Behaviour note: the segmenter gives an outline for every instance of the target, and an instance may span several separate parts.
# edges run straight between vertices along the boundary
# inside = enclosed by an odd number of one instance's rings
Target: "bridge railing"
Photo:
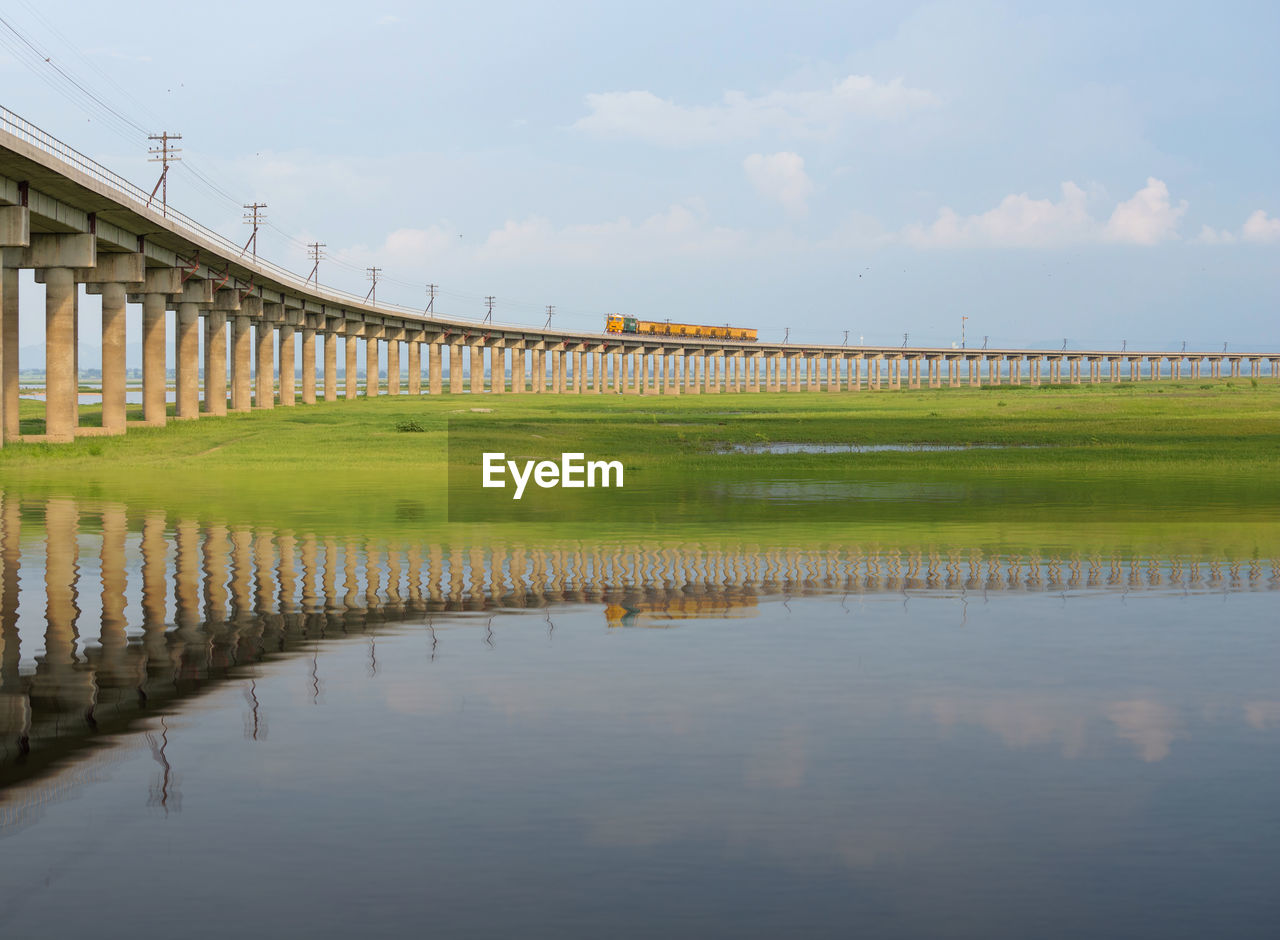
[[[8,109],[0,105],[0,129],[50,155],[106,186],[141,212],[216,245],[227,253],[227,259],[234,259],[249,268],[259,270],[290,286],[348,304],[359,304],[417,317],[428,316],[422,309],[387,303],[371,304],[359,295],[331,287],[323,287],[277,264],[258,258],[244,259],[242,246],[170,206],[157,207],[151,194]],[[493,323],[494,326],[507,326],[518,329],[529,329],[527,325]],[[471,320],[472,318],[450,316],[450,319]]]

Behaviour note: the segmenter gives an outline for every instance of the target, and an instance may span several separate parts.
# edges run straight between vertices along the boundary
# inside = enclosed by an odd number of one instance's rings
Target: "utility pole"
[[[376,285],[378,280],[378,276],[382,269],[377,267],[367,267],[367,277],[371,282],[371,286],[370,290],[367,294],[365,299],[370,301],[376,307]]]
[[[909,333],[904,332],[903,347],[907,346],[909,338]]]
[[[789,341],[789,327],[785,328],[783,344],[787,344]]]
[[[553,314],[555,309],[554,305],[547,305],[546,309],[547,313],[547,321],[543,328],[549,328]]]
[[[429,293],[429,302],[426,309],[428,313],[433,312],[434,301],[438,287],[439,286],[431,283],[426,286]]]
[[[1064,338],[1063,343],[1062,350],[1065,351],[1067,347],[1068,343],[1068,339]]]
[[[987,350],[989,337],[990,336],[984,335],[983,340],[983,350]]]
[[[843,345],[847,346],[848,342],[849,330],[844,330],[844,338],[842,344]]]
[[[149,148],[149,162],[162,162],[162,172],[148,200],[147,205],[149,207],[158,189],[162,193],[162,215],[167,216],[167,173],[170,163],[180,161],[181,148],[173,148],[169,142],[183,139],[180,134],[171,134],[166,131],[158,135],[149,135],[148,140],[159,142],[157,146]]]
[[[309,255],[313,261],[313,267],[311,272],[307,277],[306,282],[310,282],[313,276],[315,277],[316,287],[318,288],[319,284],[318,277],[318,265],[323,256],[322,248],[326,247],[326,243],[310,243],[308,246]]]
[[[496,298],[490,294],[485,297],[485,302],[487,310],[486,314],[482,321],[482,322],[492,323],[492,315],[494,303]]]
[[[256,241],[260,223],[266,220],[265,215],[261,214],[261,210],[267,208],[267,203],[255,203],[242,206],[251,213],[243,215],[244,223],[252,225],[252,234],[241,252],[240,257],[252,246],[252,256],[256,261]]]
[[[966,316],[962,316],[962,336],[961,349],[966,348],[965,331],[966,324],[968,317]]]

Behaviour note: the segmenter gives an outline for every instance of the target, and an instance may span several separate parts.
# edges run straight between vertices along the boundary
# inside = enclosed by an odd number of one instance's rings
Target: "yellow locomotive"
[[[696,339],[729,340],[752,342],[757,341],[757,330],[750,328],[686,324],[667,321],[659,322],[642,320],[617,314],[608,314],[606,318],[605,331],[611,333],[621,333],[681,337]]]

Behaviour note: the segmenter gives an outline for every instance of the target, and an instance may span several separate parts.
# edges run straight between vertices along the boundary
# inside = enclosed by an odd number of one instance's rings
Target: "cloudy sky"
[[[255,3],[186,9],[154,2],[120,6],[17,0],[0,15],[0,103],[148,189],[158,168],[146,162],[145,130],[181,132],[184,162],[170,177],[170,203],[238,241],[247,238],[240,203],[268,203],[259,253],[306,274],[305,242],[326,242],[323,282],[364,294],[366,265],[385,269],[378,298],[425,306],[427,282],[440,285],[439,311],[480,317],[485,294],[496,296],[495,319],[541,325],[549,303],[563,328],[598,328],[608,310],[651,318],[758,326],[763,338],[858,342],[951,344],[967,315],[970,343],[1179,347],[1280,348],[1280,70],[1276,66],[1280,11],[1276,4],[756,3]],[[42,328],[38,293],[24,287],[24,344]]]

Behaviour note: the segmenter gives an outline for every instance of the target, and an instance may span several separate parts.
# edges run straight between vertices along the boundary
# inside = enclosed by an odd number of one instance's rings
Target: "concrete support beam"
[[[323,334],[323,395],[326,402],[335,402],[338,396],[337,385],[337,346],[338,334],[331,329]]]
[[[70,269],[95,267],[97,257],[95,236],[91,234],[50,234],[39,233],[30,235],[29,245],[21,250],[17,267],[42,269],[63,268]]]
[[[26,206],[16,205],[0,206],[0,248],[27,248],[30,244],[30,211]]]

